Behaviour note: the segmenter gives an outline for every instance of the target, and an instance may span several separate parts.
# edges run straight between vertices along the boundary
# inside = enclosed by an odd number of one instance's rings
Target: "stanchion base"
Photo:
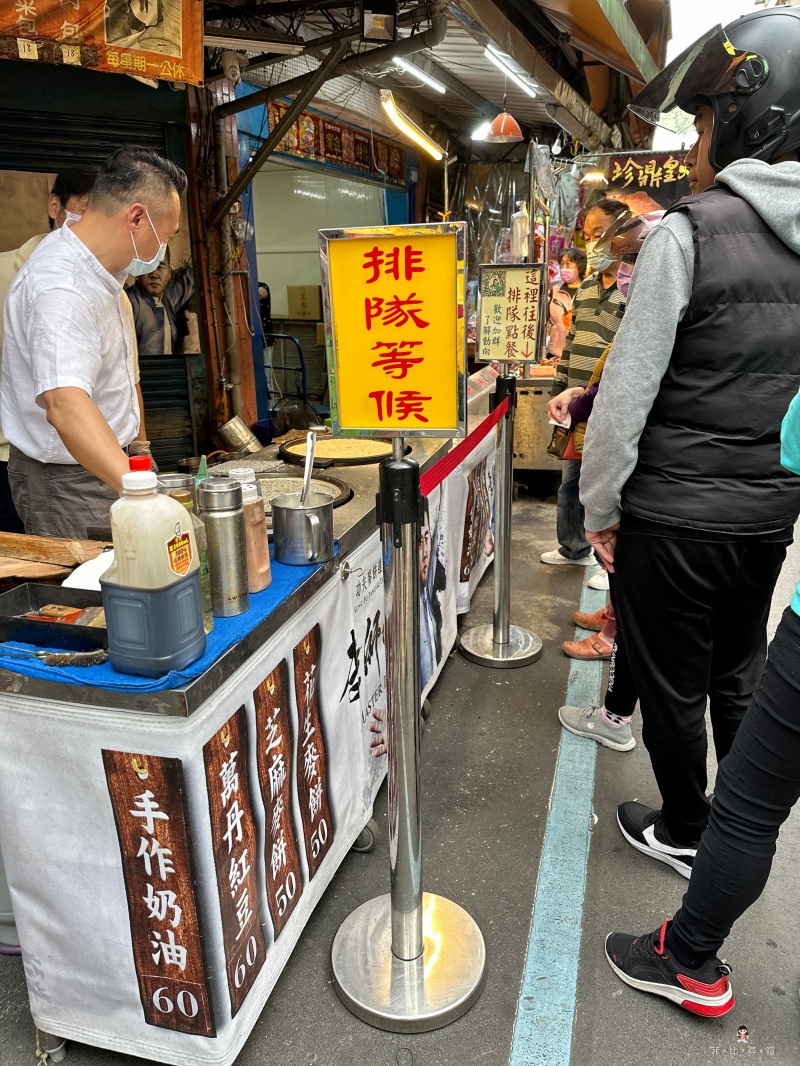
[[[352,912],[339,928],[332,945],[332,964],[335,989],[344,1005],[360,1019],[382,1030],[400,1033],[421,1033],[441,1028],[465,1014],[479,998],[484,985],[486,960],[485,945],[480,929],[468,913],[446,898],[426,893],[423,897],[424,933],[424,953],[419,959],[407,962],[396,959],[391,950],[391,900],[388,894],[370,900]]]
[[[541,639],[535,634],[521,627],[510,625],[508,644],[496,644],[493,640],[493,627],[491,624],[472,628],[461,633],[460,651],[469,660],[478,664],[498,668],[513,668],[527,666],[537,661],[542,656],[543,646]]]

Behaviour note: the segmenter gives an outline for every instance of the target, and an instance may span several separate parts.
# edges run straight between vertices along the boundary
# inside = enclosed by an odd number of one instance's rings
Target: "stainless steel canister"
[[[246,612],[249,605],[245,516],[242,505],[242,491],[239,483],[228,479],[208,478],[198,486],[198,496],[208,544],[208,559],[213,613],[215,617],[230,617]]]
[[[306,565],[328,561],[334,554],[333,519],[333,502],[331,497],[323,493],[311,491],[307,495],[305,507],[300,506],[301,493],[290,493],[276,497],[271,501],[273,533],[276,561],[292,565]]]
[[[192,491],[195,483],[195,477],[189,473],[168,473],[157,475],[158,491],[160,494],[169,495],[172,491],[185,490]]]
[[[261,451],[263,447],[244,421],[239,416],[235,416],[216,430],[216,435],[228,446],[237,450],[252,453]]]

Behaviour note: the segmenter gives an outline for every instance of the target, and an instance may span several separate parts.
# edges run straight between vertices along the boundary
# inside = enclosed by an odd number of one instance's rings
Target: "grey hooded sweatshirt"
[[[636,465],[639,440],[672,355],[678,326],[687,309],[692,292],[694,269],[693,229],[689,218],[680,213],[670,214],[645,240],[631,281],[626,312],[609,355],[587,429],[581,469],[580,498],[585,510],[585,529],[599,532],[619,523],[621,492]],[[750,204],[773,231],[794,253],[800,254],[800,162],[769,163],[746,159],[735,162],[717,174],[717,182],[725,184]]]

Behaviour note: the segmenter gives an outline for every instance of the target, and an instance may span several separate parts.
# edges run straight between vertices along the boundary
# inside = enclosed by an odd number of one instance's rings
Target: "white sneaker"
[[[593,566],[596,562],[593,555],[577,559],[573,559],[567,558],[561,554],[559,550],[555,549],[544,553],[540,557],[540,561],[547,564],[562,565]]]
[[[607,591],[609,590],[609,579],[608,572],[602,569],[587,582],[589,588],[596,590]]]

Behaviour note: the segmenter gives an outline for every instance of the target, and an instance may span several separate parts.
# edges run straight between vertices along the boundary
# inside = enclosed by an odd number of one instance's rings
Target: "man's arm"
[[[193,269],[192,265],[188,264],[175,272],[169,279],[165,288],[165,293],[175,311],[179,312],[185,308],[194,294],[195,289]]]
[[[573,316],[571,325],[563,348],[562,355],[557,367],[555,376],[551,390],[551,398],[555,397],[568,388],[569,378],[570,351],[575,331],[575,307],[573,303]]]
[[[647,239],[639,256],[631,286],[627,308],[612,348],[587,428],[580,479],[580,497],[585,509],[585,530],[595,533],[610,530],[619,522],[621,492],[636,465],[639,441],[673,351],[677,327],[687,308],[693,284],[693,247],[691,222],[681,215],[670,215]]]
[[[77,463],[114,489],[121,492],[123,474],[129,472],[129,461],[105,418],[90,397],[81,387],[61,387],[43,392],[40,397],[45,409],[47,420],[56,430],[65,446]]]

